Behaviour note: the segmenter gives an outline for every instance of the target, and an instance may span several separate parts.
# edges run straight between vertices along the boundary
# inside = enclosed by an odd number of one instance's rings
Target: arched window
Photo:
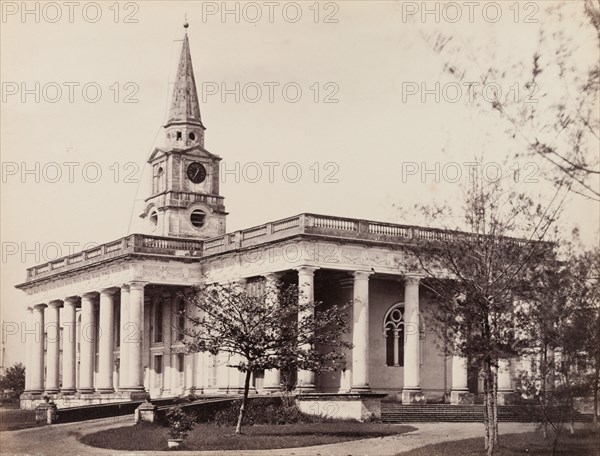
[[[403,303],[399,303],[392,306],[387,312],[384,319],[384,336],[386,340],[386,366],[403,366],[404,362],[404,321],[403,317],[404,305]]]
[[[163,192],[165,189],[165,175],[163,167],[159,165],[159,166],[155,167],[153,179],[153,193],[155,194]]]

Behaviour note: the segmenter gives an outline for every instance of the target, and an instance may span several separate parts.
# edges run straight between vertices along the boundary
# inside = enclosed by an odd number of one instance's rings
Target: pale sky
[[[225,198],[228,232],[305,212],[311,212],[411,224],[419,221],[406,219],[394,205],[406,207],[458,195],[459,182],[444,182],[444,170],[454,176],[456,166],[483,154],[488,162],[500,162],[524,145],[507,137],[505,124],[491,111],[486,115],[472,105],[466,91],[458,102],[407,95],[407,84],[418,88],[453,82],[443,71],[444,59],[432,51],[422,36],[440,29],[456,35],[468,46],[485,49],[497,59],[529,62],[536,47],[540,25],[551,22],[544,10],[549,1],[527,9],[522,2],[517,20],[513,2],[502,3],[497,23],[486,20],[498,12],[479,2],[470,21],[468,7],[459,1],[461,19],[454,24],[447,22],[457,12],[448,10],[421,18],[422,2],[319,2],[274,2],[271,19],[268,3],[226,2],[232,13],[221,17],[223,2],[122,2],[117,9],[112,2],[99,2],[99,10],[85,2],[78,3],[69,19],[69,8],[59,1],[59,11],[34,1],[26,5],[35,12],[22,16],[22,2],[2,2],[1,59],[2,248],[1,297],[2,320],[19,323],[25,317],[25,295],[13,287],[24,280],[26,268],[70,253],[69,246],[106,242],[142,230],[139,217],[149,189],[146,161],[154,146],[162,144],[164,123],[183,34],[182,23],[187,12],[190,46],[206,132],[205,147],[222,158],[228,173],[221,176],[221,193]],[[564,216],[571,226],[579,226],[588,245],[598,241],[599,206],[574,195],[569,199]],[[25,358],[16,336],[6,341],[5,366]],[[588,36],[573,25],[573,33],[581,39],[581,51],[595,59],[594,50],[585,48]],[[541,178],[530,186],[547,195],[550,187]],[[402,170],[414,163],[418,174],[403,177]],[[434,171],[437,162],[439,174],[421,175],[424,167]],[[579,1],[567,6],[574,12],[581,10]]]

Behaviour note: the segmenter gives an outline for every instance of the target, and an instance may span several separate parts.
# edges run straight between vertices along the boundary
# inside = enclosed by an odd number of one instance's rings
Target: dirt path
[[[310,447],[291,449],[237,451],[177,452],[181,456],[196,455],[211,456],[222,455],[235,456],[239,455],[256,456],[260,455],[279,456],[389,456],[430,444],[483,436],[483,425],[479,423],[411,423],[417,430],[412,432],[391,436]],[[122,452],[91,447],[84,445],[78,441],[79,436],[111,428],[133,425],[133,417],[126,416],[75,423],[60,424],[16,431],[7,431],[0,433],[0,453],[6,455],[66,456],[77,455],[85,456],[106,454],[127,456],[142,455],[174,454],[168,452],[154,451]],[[515,423],[500,423],[500,434],[534,431],[535,426],[531,424]]]

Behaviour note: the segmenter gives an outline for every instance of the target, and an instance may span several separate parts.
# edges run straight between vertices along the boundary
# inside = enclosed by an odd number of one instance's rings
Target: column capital
[[[282,274],[281,272],[269,272],[262,274],[262,278],[263,277],[268,280],[276,281],[279,280]]]
[[[82,293],[81,296],[82,300],[84,299],[88,300],[92,300],[98,297],[98,292],[94,291],[90,292]]]
[[[63,299],[65,305],[69,304],[72,305],[74,304],[75,305],[79,302],[80,298],[79,296],[68,296]]]
[[[100,295],[108,296],[112,296],[116,294],[119,290],[119,288],[117,287],[108,287],[110,288],[101,289],[99,293],[100,293]]]
[[[124,283],[119,286],[121,292],[128,292],[130,291],[130,287],[129,283]]]
[[[58,308],[63,306],[63,300],[57,299],[55,300],[53,300],[48,303],[48,307]]]
[[[319,267],[306,265],[302,265],[295,268],[294,269],[298,271],[299,274],[306,275],[310,275],[312,276],[316,270],[320,269]]]
[[[47,306],[47,305],[43,303],[41,304],[37,304],[32,306],[34,311],[41,312],[45,311],[44,310]]]
[[[358,271],[353,271],[352,274],[355,280],[359,280],[363,279],[364,280],[368,280],[369,276],[373,275],[373,271],[356,270]]]
[[[423,277],[422,275],[416,274],[406,274],[403,276],[405,284],[410,285],[418,285]]]
[[[144,289],[144,288],[148,283],[149,282],[137,281],[132,281],[128,283],[128,284],[130,291],[133,290],[137,290],[139,291]]]

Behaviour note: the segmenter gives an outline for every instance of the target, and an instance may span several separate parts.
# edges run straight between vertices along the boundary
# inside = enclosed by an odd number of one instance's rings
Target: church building
[[[434,239],[445,234],[441,230],[358,219],[306,213],[232,232],[226,230],[227,214],[219,186],[220,157],[205,148],[205,134],[186,32],[182,48],[165,131],[165,146],[154,149],[148,160],[152,176],[142,216],[148,229],[145,234],[133,234],[96,247],[29,268],[24,282],[16,286],[25,293],[29,319],[26,334],[26,390],[21,398],[21,408],[32,408],[47,395],[60,407],[171,397],[190,394],[238,394],[243,388],[243,376],[224,354],[185,353],[180,329],[186,326],[184,294],[201,281],[229,282],[266,280],[297,284],[302,293],[319,301],[337,303],[352,301],[348,332],[354,348],[348,350],[346,370],[318,374],[302,371],[297,374],[296,391],[309,400],[359,404],[363,407],[374,398],[416,403],[446,400],[456,403],[470,403],[479,386],[477,372],[471,372],[465,359],[444,355],[433,332],[424,326],[421,316],[434,302],[420,283],[425,276],[414,269],[405,245],[424,239]],[[269,370],[252,378],[252,392],[266,394],[279,391],[281,378],[278,370]],[[499,373],[499,390],[512,391],[510,365],[504,362]]]

